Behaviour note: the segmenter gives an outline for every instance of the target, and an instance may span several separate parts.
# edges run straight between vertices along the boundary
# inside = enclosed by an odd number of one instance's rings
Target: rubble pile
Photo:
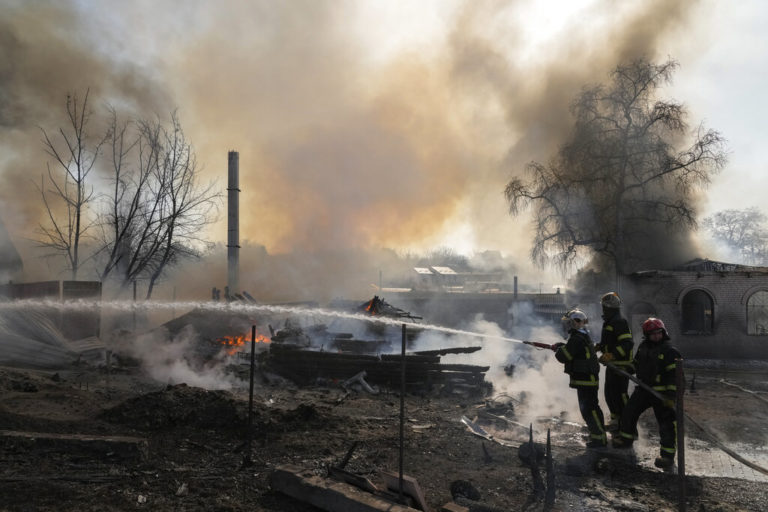
[[[240,425],[245,421],[246,415],[241,406],[228,391],[208,390],[179,384],[170,386],[163,390],[146,394],[127,400],[112,408],[106,410],[100,415],[100,419],[140,430],[152,430],[167,429],[179,426],[207,429],[212,428],[225,428]]]
[[[366,380],[371,383],[398,389],[400,384],[403,357],[398,354],[385,354],[373,355],[305,350],[293,345],[273,343],[264,355],[263,362],[268,369],[301,385],[306,385],[319,381],[343,381],[361,371],[367,372]],[[445,392],[463,391],[472,394],[483,394],[490,389],[484,379],[485,373],[490,367],[460,364],[441,364],[439,355],[427,355],[410,353],[405,355],[405,383],[408,390],[414,389]]]

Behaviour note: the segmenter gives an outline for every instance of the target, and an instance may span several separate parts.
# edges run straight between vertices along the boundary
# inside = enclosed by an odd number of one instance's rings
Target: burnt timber
[[[400,383],[402,356],[398,354],[387,354],[371,355],[311,350],[307,350],[294,345],[271,343],[268,353],[264,353],[264,364],[266,368],[301,385],[316,383],[320,380],[343,381],[362,371],[366,372],[365,380],[372,384],[398,389]],[[490,367],[461,364],[441,364],[439,355],[405,354],[405,382],[408,389],[439,389],[447,391],[458,390],[483,392],[488,384],[484,382],[485,373]]]

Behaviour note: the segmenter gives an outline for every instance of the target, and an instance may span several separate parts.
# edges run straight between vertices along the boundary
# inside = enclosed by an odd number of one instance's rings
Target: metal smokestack
[[[239,186],[239,153],[236,151],[229,151],[228,156],[228,233],[227,250],[228,272],[227,284],[229,294],[233,295],[239,291],[239,195],[240,191]]]

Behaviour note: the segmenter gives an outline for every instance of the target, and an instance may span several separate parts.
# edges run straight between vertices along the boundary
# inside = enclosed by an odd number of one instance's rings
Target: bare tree
[[[204,185],[199,183],[199,172],[193,148],[186,138],[176,113],[172,113],[170,126],[166,128],[162,123],[143,120],[133,124],[136,134],[131,137],[128,123],[120,124],[112,110],[111,148],[113,176],[111,190],[106,207],[101,217],[103,253],[102,280],[114,272],[118,275],[122,288],[138,280],[147,280],[147,298],[151,297],[154,287],[168,268],[186,257],[195,257],[208,244],[202,237],[203,228],[214,220],[218,198],[212,182]]]
[[[102,264],[100,278],[105,281],[114,271],[118,273],[123,287],[138,277],[144,269],[139,264],[143,259],[136,254],[144,249],[144,241],[151,238],[152,223],[144,223],[148,197],[149,181],[159,157],[159,147],[146,141],[157,141],[157,134],[147,134],[148,138],[133,132],[134,123],[119,122],[116,110],[110,107],[110,119],[111,183],[109,194],[105,195],[106,201],[100,215]]]
[[[180,258],[199,256],[198,248],[202,245],[208,245],[201,236],[202,229],[214,220],[212,213],[216,210],[218,195],[214,192],[214,182],[203,185],[198,183],[198,170],[196,158],[192,147],[187,141],[175,111],[172,115],[170,129],[160,129],[162,151],[155,172],[155,179],[158,186],[154,199],[158,205],[160,225],[158,250],[148,266],[150,270],[147,297],[150,297],[154,286],[168,267],[178,262]]]
[[[724,244],[731,250],[740,254],[746,264],[764,265],[768,259],[768,228],[766,224],[768,217],[756,207],[741,210],[731,209],[718,212],[711,216],[704,219],[702,223],[703,228],[707,230],[714,239]]]
[[[41,128],[46,153],[55,160],[53,166],[47,163],[47,174],[42,177],[39,189],[46,212],[48,222],[39,226],[39,244],[57,254],[64,256],[73,280],[77,278],[82,262],[81,248],[83,241],[93,224],[86,216],[88,206],[94,198],[94,190],[89,177],[100,153],[105,137],[94,139],[88,131],[90,119],[93,113],[88,104],[89,90],[86,91],[81,103],[76,93],[67,95],[66,106],[68,125],[58,129],[58,136],[50,135],[45,129]]]
[[[699,127],[686,149],[675,148],[685,138],[687,130],[685,109],[679,102],[656,100],[658,89],[670,81],[677,64],[672,60],[657,65],[641,59],[615,68],[610,85],[598,85],[584,90],[571,106],[576,121],[571,137],[547,165],[532,161],[526,168],[527,180],[516,178],[507,183],[505,191],[511,215],[517,215],[529,206],[533,207],[535,235],[531,258],[540,266],[555,262],[565,271],[582,257],[599,255],[612,266],[617,278],[641,262],[644,254],[660,243],[653,236],[669,228],[695,226],[694,192],[709,183],[711,175],[719,171],[725,164],[724,140],[719,133]]]

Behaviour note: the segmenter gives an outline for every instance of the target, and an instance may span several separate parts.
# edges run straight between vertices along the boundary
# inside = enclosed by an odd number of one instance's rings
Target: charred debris
[[[304,329],[287,319],[283,328],[276,331],[270,324],[271,342],[267,350],[261,353],[260,361],[266,369],[302,385],[317,383],[341,384],[345,387],[357,386],[368,392],[377,392],[377,386],[394,388],[400,385],[402,357],[400,350],[403,334],[397,326],[381,323],[365,323],[364,335],[357,335],[351,332],[331,331],[326,324],[314,324]],[[441,363],[441,355],[476,352],[481,346],[422,351],[407,351],[405,355],[405,384],[408,391],[472,394],[482,394],[490,389],[484,379],[488,366]],[[358,305],[351,311],[369,315],[412,322],[422,318],[388,303],[377,295],[370,300]],[[423,330],[417,328],[405,330],[406,350]]]
[[[250,363],[251,325],[256,323],[263,332],[257,333],[254,345],[255,359],[268,380],[275,376],[286,379],[300,386],[323,385],[339,385],[352,389],[378,392],[378,387],[399,388],[401,380],[402,344],[402,330],[398,324],[348,319],[328,323],[308,321],[315,303],[301,303],[290,306],[307,308],[307,318],[262,316],[256,321],[244,314],[229,315],[224,318],[212,318],[209,311],[193,311],[162,326],[173,336],[185,330],[193,330],[198,340],[194,356],[203,364],[225,352],[234,357],[242,371]],[[413,326],[423,318],[392,305],[378,295],[362,303],[337,300],[329,304],[332,310],[381,318],[401,320],[406,323],[405,384],[408,392],[472,395],[483,395],[491,391],[491,385],[484,379],[489,366],[443,363],[440,359],[445,355],[477,352],[481,346],[461,347],[448,347],[441,349],[416,351],[411,350],[423,329]]]

